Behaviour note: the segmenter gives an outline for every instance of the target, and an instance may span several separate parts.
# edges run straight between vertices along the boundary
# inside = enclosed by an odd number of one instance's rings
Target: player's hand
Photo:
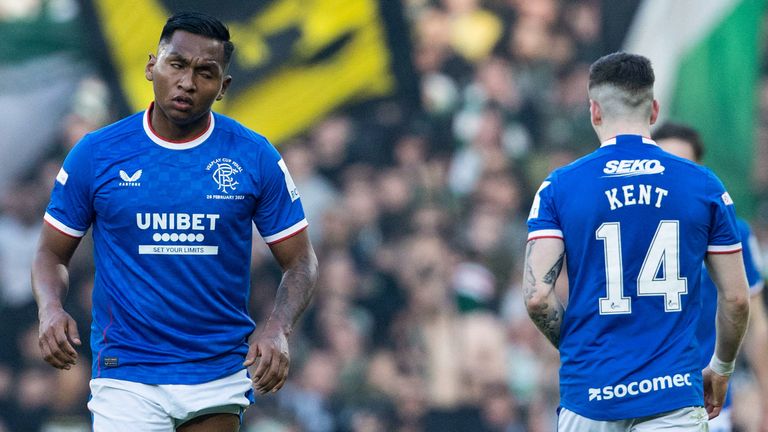
[[[78,355],[73,346],[80,346],[81,342],[75,320],[65,311],[60,307],[40,311],[39,318],[39,345],[43,359],[52,366],[61,369],[70,369],[72,365],[76,364]]]
[[[287,378],[290,364],[289,348],[287,338],[281,326],[268,322],[264,328],[251,343],[244,363],[244,367],[256,366],[252,373],[252,378],[254,389],[263,394],[278,391],[284,384]]]
[[[718,375],[708,367],[703,370],[704,395],[705,407],[710,419],[717,417],[719,415],[724,402],[728,386],[729,376]]]

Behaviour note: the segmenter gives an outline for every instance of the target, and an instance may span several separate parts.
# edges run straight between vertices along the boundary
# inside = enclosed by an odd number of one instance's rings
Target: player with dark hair
[[[227,68],[233,49],[228,29],[215,18],[199,13],[179,13],[167,19],[156,55],[150,55],[144,74],[153,85],[154,100],[148,109],[85,136],[70,152],[57,176],[32,271],[33,288],[38,305],[40,325],[39,342],[44,359],[58,369],[69,369],[77,360],[76,346],[81,344],[76,323],[62,307],[68,288],[68,264],[84,233],[92,226],[96,269],[93,293],[91,409],[95,432],[237,431],[243,410],[253,401],[253,388],[262,393],[278,391],[286,380],[290,361],[287,337],[313,295],[318,263],[306,232],[307,225],[299,195],[283,160],[267,139],[229,118],[211,111],[212,104],[223,97],[231,81]],[[284,271],[272,313],[257,331],[247,311],[253,224]],[[245,369],[252,366],[252,378]]]
[[[704,147],[699,134],[696,130],[688,126],[679,123],[667,122],[657,127],[653,133],[652,138],[666,151],[697,163],[701,163],[704,156]],[[664,142],[663,146],[661,143],[662,139]]]
[[[589,84],[591,122],[602,144],[600,148],[569,165],[553,171],[538,189],[528,220],[529,231],[523,285],[525,304],[535,325],[561,353],[559,431],[706,431],[708,415],[717,416],[747,323],[749,307],[740,240],[732,202],[719,179],[708,169],[668,154],[647,137],[660,109],[653,95],[654,74],[648,58],[616,52],[601,58],[591,65]],[[702,375],[695,333],[701,310],[701,263],[705,258],[718,288],[716,350]],[[554,287],[566,258],[569,286],[567,309],[557,296]]]
[[[737,217],[742,243],[745,268],[750,289],[750,320],[743,346],[765,401],[768,396],[768,323],[766,316],[763,294],[764,281],[761,273],[762,263],[759,246],[746,221]],[[662,149],[675,155],[700,164],[704,154],[704,147],[697,131],[691,127],[683,124],[668,122],[656,128],[652,137]],[[712,325],[715,319],[717,299],[717,290],[706,269],[702,268],[702,297],[703,313],[698,325],[697,337],[701,344],[701,368],[705,367],[714,351],[715,343],[715,336]],[[730,390],[726,396],[720,415],[709,422],[710,432],[728,432],[732,431],[731,413],[732,403]],[[768,430],[768,414],[762,409],[763,422],[761,431]]]

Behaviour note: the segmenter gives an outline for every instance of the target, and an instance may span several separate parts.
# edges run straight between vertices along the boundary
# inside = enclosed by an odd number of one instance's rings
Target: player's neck
[[[161,138],[173,142],[182,142],[189,141],[203,134],[210,124],[210,111],[191,123],[180,125],[173,122],[153,103],[150,107],[149,125],[153,132]]]
[[[601,142],[608,140],[618,135],[638,135],[646,137],[650,137],[650,125],[646,124],[645,125],[631,122],[617,122],[613,123],[605,123],[594,128]]]

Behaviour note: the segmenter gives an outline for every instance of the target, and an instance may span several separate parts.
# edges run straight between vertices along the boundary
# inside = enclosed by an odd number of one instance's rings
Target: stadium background
[[[0,431],[89,431],[86,406],[90,353],[72,370],[61,374],[41,362],[38,351],[36,313],[29,285],[29,266],[52,181],[65,154],[83,134],[143,108],[151,101],[151,86],[143,80],[143,67],[169,11],[191,8],[214,13],[229,23],[237,46],[232,91],[215,109],[236,117],[278,144],[301,192],[322,267],[315,301],[292,340],[293,360],[290,382],[277,394],[262,398],[247,412],[244,432],[331,431],[553,431],[557,401],[557,355],[529,322],[519,292],[526,215],[533,192],[545,174],[598,146],[589,123],[585,86],[589,64],[599,56],[626,46],[652,57],[657,68],[662,108],[669,118],[691,122],[703,131],[711,164],[736,198],[738,211],[751,221],[764,251],[768,246],[768,74],[764,48],[765,0],[668,1],[662,0],[264,0],[256,1],[90,0],[0,0],[0,287]],[[93,265],[87,238],[73,261],[68,307],[87,339]],[[280,273],[258,237],[254,251],[252,313],[258,319],[268,313]],[[735,375],[737,430],[750,431],[768,403],[758,399],[747,368]]]

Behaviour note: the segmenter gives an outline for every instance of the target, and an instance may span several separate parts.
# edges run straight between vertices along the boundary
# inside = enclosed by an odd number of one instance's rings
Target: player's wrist
[[[722,376],[730,376],[734,372],[736,360],[735,359],[729,362],[721,361],[717,356],[715,352],[710,359],[709,368],[715,373]]]
[[[41,319],[46,316],[63,311],[64,311],[63,304],[59,301],[50,301],[42,304],[38,307],[38,318]]]
[[[286,323],[282,320],[271,317],[265,325],[265,328],[281,332],[287,337],[291,334],[293,329],[291,324]]]

